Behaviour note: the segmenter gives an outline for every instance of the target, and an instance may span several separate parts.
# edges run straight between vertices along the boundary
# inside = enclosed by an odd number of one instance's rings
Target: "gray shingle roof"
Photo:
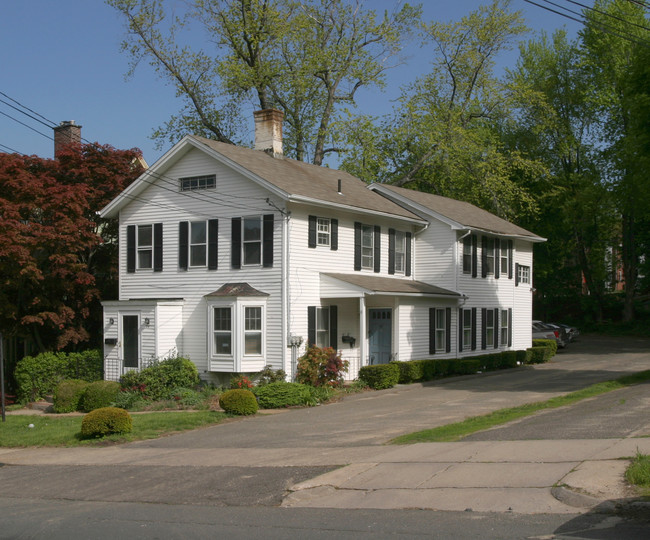
[[[417,215],[370,190],[365,182],[343,171],[314,165],[284,157],[273,157],[265,152],[219,142],[196,136],[189,136],[194,140],[203,144],[289,195],[310,198],[314,200],[394,215],[411,219],[421,220]],[[341,179],[341,194],[338,193],[338,183]]]
[[[265,296],[269,296],[269,294],[256,289],[244,281],[243,283],[226,283],[217,290],[204,296],[233,297]]]
[[[322,275],[334,278],[358,287],[379,293],[412,294],[419,294],[440,295],[452,297],[461,297],[460,293],[418,281],[406,279],[392,278],[358,274],[323,273]]]
[[[469,203],[445,197],[385,184],[375,185],[380,190],[386,190],[407,199],[420,206],[426,208],[459,224],[468,228],[477,229],[498,234],[526,237],[542,240],[539,236],[531,232],[505,220],[489,212]]]

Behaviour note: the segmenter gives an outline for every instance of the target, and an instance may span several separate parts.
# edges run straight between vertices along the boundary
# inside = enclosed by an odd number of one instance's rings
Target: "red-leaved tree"
[[[99,328],[99,323],[92,325],[93,315],[101,322],[101,307],[98,302],[102,295],[110,295],[117,282],[116,224],[99,219],[97,212],[126,187],[142,172],[139,150],[117,150],[109,146],[89,144],[69,147],[61,152],[56,160],[0,153],[0,326],[5,337],[32,340],[40,351],[69,347],[91,340],[91,327]]]

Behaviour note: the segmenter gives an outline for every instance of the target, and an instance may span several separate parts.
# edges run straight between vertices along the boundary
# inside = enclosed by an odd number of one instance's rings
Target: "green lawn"
[[[104,445],[108,441],[116,443],[155,438],[165,434],[193,429],[204,426],[218,424],[230,417],[224,413],[212,411],[198,411],[194,412],[157,412],[133,414],[133,432],[123,435],[115,435],[93,440],[81,440],[80,436],[82,416],[18,415],[6,415],[6,422],[0,422],[0,447],[55,446],[71,446]]]
[[[422,442],[450,442],[457,441],[470,434],[504,424],[523,417],[531,415],[541,410],[556,408],[571,404],[584,399],[592,397],[650,379],[650,370],[609,381],[598,383],[577,391],[545,401],[532,403],[510,408],[501,409],[488,414],[468,418],[463,421],[404,435],[393,439],[390,443],[397,444],[410,444]]]

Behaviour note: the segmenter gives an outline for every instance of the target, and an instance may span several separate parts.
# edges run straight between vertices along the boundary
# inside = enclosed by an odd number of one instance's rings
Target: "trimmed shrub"
[[[530,353],[530,363],[535,364],[548,362],[553,356],[551,347],[536,346],[529,349]]]
[[[365,382],[369,387],[377,390],[381,389],[390,388],[398,384],[400,375],[400,370],[397,363],[393,362],[388,364],[381,364],[361,367],[359,371],[359,379]]]
[[[249,390],[237,389],[227,391],[220,396],[219,401],[220,407],[227,413],[238,415],[252,415],[256,413],[259,407],[255,395]]]
[[[422,380],[424,375],[424,366],[423,361],[417,360],[401,362],[393,362],[398,366],[400,374],[399,375],[399,384],[407,384]]]
[[[309,404],[312,400],[312,396],[311,387],[299,383],[285,382],[274,382],[262,386],[254,387],[253,392],[257,398],[260,408],[264,409],[281,408]]]
[[[481,361],[477,358],[464,358],[453,361],[450,366],[450,374],[459,375],[473,374],[478,372],[481,368]]]
[[[114,381],[95,381],[87,386],[80,400],[79,406],[82,411],[86,412],[90,412],[96,409],[108,407],[115,402],[120,390],[120,384]]]
[[[81,427],[81,434],[82,438],[92,438],[115,434],[128,433],[132,431],[132,419],[129,413],[124,409],[112,407],[104,407],[96,409],[83,417]]]
[[[518,359],[517,351],[502,351],[501,356],[500,369],[507,369],[517,367],[517,363]]]
[[[33,401],[53,393],[58,384],[62,381],[68,379],[82,379],[90,382],[103,379],[103,359],[99,350],[90,350],[80,353],[48,352],[22,358],[16,365],[14,372],[14,377],[16,384],[18,400],[22,402]]]
[[[538,347],[550,347],[551,351],[551,357],[554,356],[557,352],[558,345],[556,340],[552,339],[533,339],[532,344],[533,348]]]
[[[337,387],[343,385],[343,374],[348,370],[349,362],[341,359],[336,350],[330,347],[322,348],[312,345],[298,361],[295,380],[300,383],[316,387],[323,386]]]
[[[521,364],[522,365],[531,363],[531,349],[526,349],[524,350],[520,350],[516,351],[516,356],[517,362]]]
[[[175,357],[156,362],[138,372],[132,370],[121,377],[120,382],[122,389],[140,391],[144,397],[156,401],[160,400],[171,399],[173,390],[177,388],[194,388],[199,384],[200,378],[195,364],[188,359],[181,357]]]
[[[56,413],[67,413],[77,411],[80,405],[80,401],[86,389],[90,383],[77,379],[70,379],[62,381],[58,384],[54,392],[53,399],[53,408]]]

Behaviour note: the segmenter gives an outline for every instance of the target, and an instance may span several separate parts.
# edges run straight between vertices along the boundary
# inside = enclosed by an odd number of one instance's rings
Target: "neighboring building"
[[[117,379],[125,370],[142,368],[154,359],[178,353],[194,361],[203,379],[216,381],[225,374],[257,372],[267,365],[294,374],[296,360],[308,343],[337,348],[350,363],[349,379],[355,378],[361,365],[434,357],[453,358],[510,349],[522,349],[531,346],[532,244],[545,240],[468,203],[379,184],[369,185],[344,172],[284,158],[281,154],[281,112],[260,110],[256,115],[256,150],[248,149],[187,135],[101,212],[102,217],[120,218],[120,274],[119,301],[104,301],[105,371],[107,379]]]

